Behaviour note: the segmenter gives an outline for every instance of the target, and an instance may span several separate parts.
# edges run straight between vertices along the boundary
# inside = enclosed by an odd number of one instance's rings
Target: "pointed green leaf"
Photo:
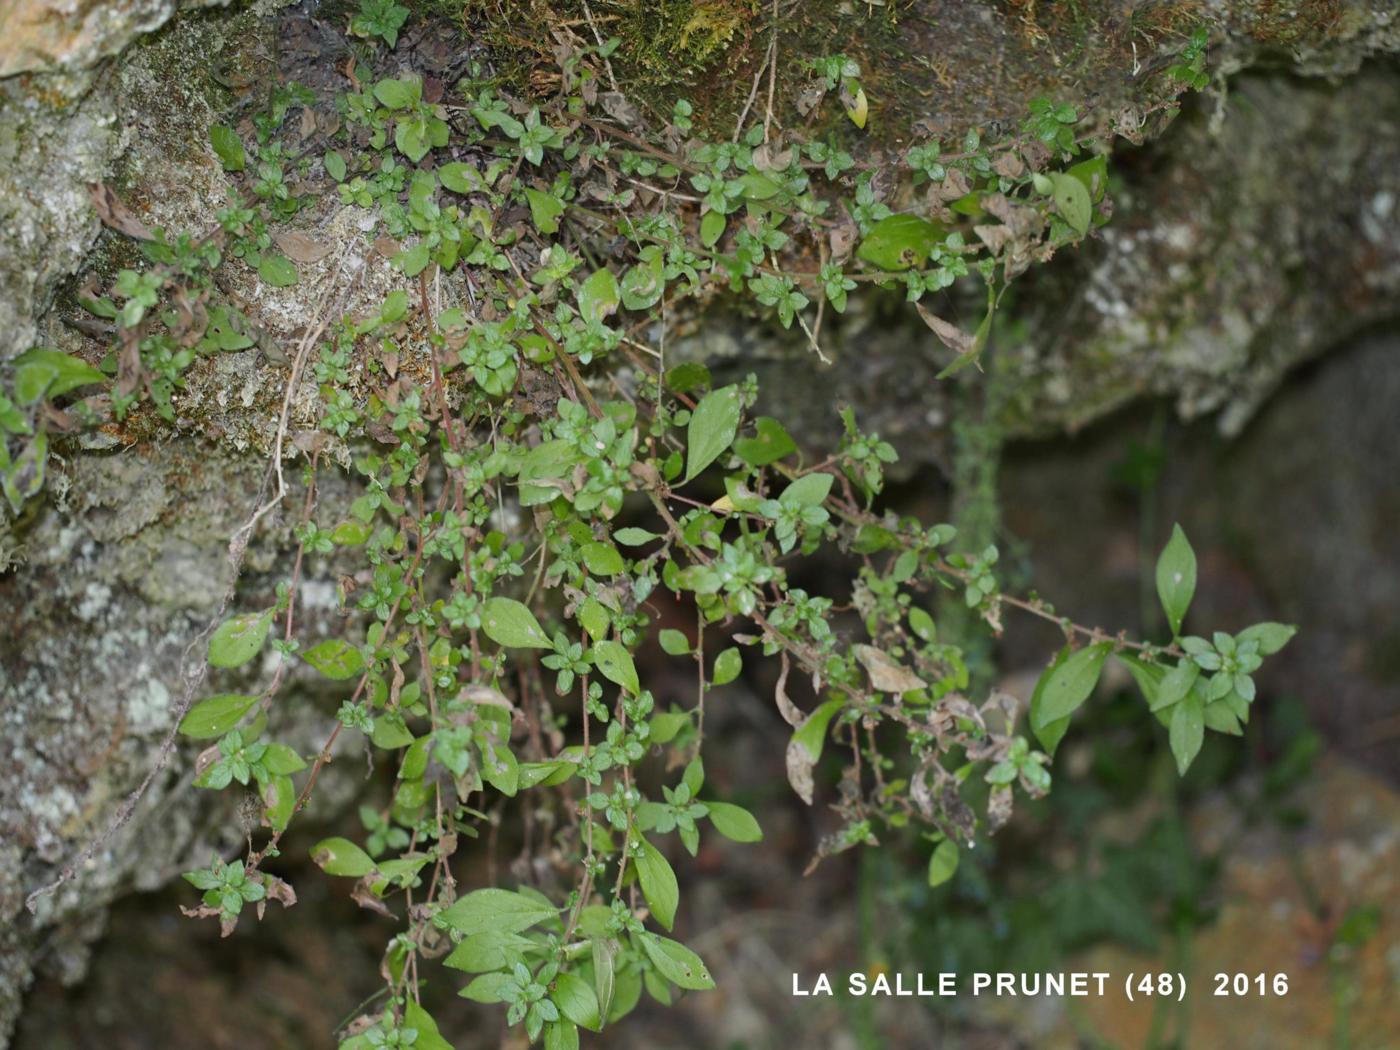
[[[261,650],[270,628],[272,616],[271,610],[260,613],[249,613],[236,616],[224,622],[211,636],[209,644],[209,664],[218,667],[238,667],[248,662]]]
[[[687,466],[684,481],[691,480],[718,458],[734,441],[741,414],[739,390],[737,386],[731,385],[712,391],[701,400],[692,414],[687,431]]]
[[[633,695],[637,695],[640,691],[638,677],[632,657],[623,645],[615,641],[607,640],[595,644],[592,649],[593,659],[601,674],[609,680]]]
[[[732,841],[743,843],[761,842],[763,835],[760,825],[752,814],[742,807],[727,802],[705,801],[710,821],[719,833]]]
[[[1159,557],[1156,568],[1156,583],[1158,595],[1174,636],[1179,635],[1182,623],[1195,591],[1197,579],[1197,567],[1195,555],[1185,534],[1179,525],[1175,525],[1170,539]]]
[[[641,835],[636,840],[639,844],[640,852],[633,860],[644,896],[654,916],[669,931],[673,926],[679,899],[678,885],[674,872],[665,857]]]
[[[944,838],[937,846],[931,856],[928,871],[928,885],[935,888],[951,879],[958,867],[960,852],[957,844],[950,839]]]
[[[196,739],[210,739],[220,737],[238,724],[257,701],[257,697],[233,694],[220,694],[202,700],[188,711],[180,723],[179,730],[183,735]]]
[[[484,604],[482,616],[482,629],[492,641],[509,648],[552,648],[553,644],[528,608],[518,601],[504,597],[493,597]]]

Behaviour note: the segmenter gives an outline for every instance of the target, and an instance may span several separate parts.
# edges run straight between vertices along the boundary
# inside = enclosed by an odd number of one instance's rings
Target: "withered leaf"
[[[958,327],[932,313],[921,303],[915,303],[919,315],[944,345],[962,355],[970,353],[974,348],[975,343],[973,337]]]
[[[92,183],[87,187],[99,219],[108,227],[127,236],[141,240],[149,240],[153,236],[151,230],[120,199],[111,188],[101,183]]]
[[[899,664],[882,651],[873,646],[865,644],[858,644],[852,647],[856,657],[864,667],[874,688],[879,691],[898,694],[926,688],[927,683]]]
[[[308,264],[317,262],[330,253],[333,246],[316,240],[298,231],[279,231],[273,235],[275,241],[285,254],[295,262]]]

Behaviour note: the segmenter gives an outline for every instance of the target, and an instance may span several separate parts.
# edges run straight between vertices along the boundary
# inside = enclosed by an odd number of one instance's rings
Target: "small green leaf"
[[[406,107],[413,101],[416,94],[415,85],[409,82],[392,79],[385,79],[377,82],[372,92],[376,99],[383,105],[391,109],[401,109]]]
[[[960,852],[956,843],[950,839],[944,838],[937,846],[931,855],[928,871],[928,883],[930,887],[936,887],[948,881],[956,872],[959,862]]]
[[[772,417],[759,416],[754,421],[757,436],[752,438],[739,438],[733,443],[734,451],[744,462],[757,467],[765,466],[782,459],[796,451],[796,444],[781,423]]]
[[[715,829],[726,838],[736,842],[749,843],[762,841],[763,835],[760,825],[751,813],[742,807],[728,803],[707,800],[704,804],[708,809],[708,816]]]
[[[1169,733],[1171,749],[1175,757],[1179,773],[1184,775],[1201,748],[1204,735],[1203,705],[1199,691],[1193,690],[1173,710]]]
[[[15,375],[14,394],[21,404],[31,404],[45,396],[55,398],[82,386],[107,383],[108,379],[102,372],[78,358],[54,349],[44,348],[33,348],[14,358]]]
[[[719,240],[725,229],[727,221],[726,216],[716,211],[710,211],[703,216],[700,223],[700,236],[702,245],[707,248],[713,247]]]
[[[321,674],[333,680],[345,680],[360,674],[364,669],[363,657],[358,649],[341,639],[336,638],[326,640],[302,653],[303,659]]]
[[[490,931],[518,933],[557,915],[559,910],[539,899],[517,892],[496,888],[485,888],[468,893],[436,916],[459,934],[469,935]]]
[[[456,193],[465,194],[484,191],[487,187],[479,171],[472,165],[462,162],[452,162],[441,166],[437,170],[442,187]]]
[[[732,646],[722,651],[714,660],[712,685],[719,686],[727,684],[736,679],[742,670],[743,663],[741,654],[738,648]]]
[[[1072,175],[1061,173],[1053,173],[1049,176],[1053,185],[1053,197],[1056,209],[1061,216],[1081,237],[1088,232],[1092,221],[1093,211],[1088,191],[1080,180]]]
[[[261,650],[270,628],[272,617],[271,610],[260,613],[249,613],[236,616],[224,622],[211,636],[209,644],[209,662],[212,666],[229,668],[241,666],[250,660]]]
[[[257,701],[257,697],[234,694],[220,694],[204,699],[190,709],[179,724],[179,732],[194,739],[210,739],[220,737],[237,725]]]
[[[551,998],[564,1016],[578,1026],[594,1031],[600,1030],[602,1026],[599,1001],[592,986],[576,974],[565,971],[556,975]]]
[[[638,836],[637,840],[640,845],[640,855],[634,857],[634,863],[644,896],[654,916],[669,931],[673,926],[679,899],[678,886],[674,872],[664,856],[643,837]]]
[[[494,930],[488,930],[465,937],[443,961],[445,966],[471,973],[481,973],[510,967],[522,959],[525,952],[532,948],[534,942],[517,933]]]
[[[561,1020],[547,1023],[544,1030],[544,1050],[579,1050],[580,1042],[577,1025],[570,1021]]]
[[[609,640],[596,643],[592,649],[593,660],[602,675],[615,684],[634,695],[640,692],[638,677],[631,654],[622,644]]]
[[[922,265],[929,257],[932,250],[943,238],[945,231],[943,226],[911,214],[897,214],[888,216],[876,223],[857,249],[857,257],[884,271],[899,271]]]
[[[638,938],[651,963],[665,978],[683,989],[694,990],[708,990],[714,987],[713,979],[700,957],[688,948],[676,941],[645,931]]]
[[[734,441],[741,413],[741,406],[738,386],[731,385],[710,392],[699,402],[691,416],[687,431],[687,467],[684,481],[690,481],[719,457]]]
[[[1031,711],[1032,727],[1038,731],[1061,719],[1069,717],[1091,694],[1098,680],[1105,658],[1112,647],[1109,642],[1101,642],[1078,650],[1054,665],[1044,675],[1044,686],[1038,706],[1033,704]]]
[[[492,641],[509,648],[552,648],[552,643],[528,608],[518,601],[504,597],[493,597],[484,604],[482,615],[482,629]]]
[[[441,1036],[436,1022],[421,1005],[406,997],[404,1008],[404,1027],[417,1032],[417,1037],[412,1045],[414,1050],[453,1050],[451,1044]]]
[[[614,313],[620,301],[620,290],[616,277],[608,268],[600,268],[579,286],[577,296],[579,311],[585,321],[601,321]]]
[[[1297,632],[1297,626],[1271,622],[1265,622],[1245,628],[1236,638],[1237,643],[1252,641],[1258,644],[1258,653],[1263,656],[1271,655],[1280,651]]]
[[[641,528],[633,527],[629,527],[618,530],[613,536],[616,542],[625,546],[641,546],[662,537],[657,534]]]
[[[328,150],[323,157],[323,164],[328,174],[337,182],[342,182],[347,174],[347,165],[342,155],[338,151]]]
[[[314,862],[329,874],[337,876],[360,877],[375,871],[375,864],[372,858],[354,843],[342,837],[333,837],[322,840],[311,849],[311,856]]]
[[[1197,567],[1195,555],[1185,534],[1179,525],[1175,525],[1170,539],[1159,557],[1156,568],[1156,583],[1158,595],[1174,636],[1180,635],[1181,626],[1195,591],[1197,578]]]
[[[283,254],[268,252],[263,254],[257,268],[260,278],[266,283],[275,287],[285,287],[295,284],[298,280],[298,272],[294,263]]]
[[[834,478],[832,474],[824,472],[814,472],[797,479],[787,486],[779,498],[779,502],[786,505],[811,506],[820,506],[829,494]]]
[[[600,1018],[607,1019],[611,1010],[616,982],[615,961],[620,949],[618,941],[612,938],[594,937],[591,941],[591,955],[594,977],[594,986]]]
[[[241,140],[233,128],[218,123],[209,129],[211,144],[225,171],[242,171],[246,165],[246,154]]]
[[[553,194],[526,187],[525,192],[530,208],[533,222],[541,233],[551,235],[558,231],[559,220],[565,210],[563,205]]]
[[[612,544],[604,542],[591,542],[583,545],[581,551],[585,565],[591,574],[605,577],[617,575],[625,570],[625,564],[621,555]]]
[[[670,655],[685,655],[691,651],[689,642],[684,633],[678,630],[668,628],[662,630],[659,635],[659,640],[662,650]]]
[[[491,1004],[505,1001],[505,995],[516,988],[514,977],[509,972],[485,973],[475,978],[459,994],[466,998],[480,1003]]]

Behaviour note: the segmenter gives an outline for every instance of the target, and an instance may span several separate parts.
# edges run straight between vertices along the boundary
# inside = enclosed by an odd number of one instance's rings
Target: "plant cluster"
[[[304,348],[322,403],[317,436],[296,443],[306,454],[293,569],[270,605],[231,617],[212,634],[207,658],[232,688],[195,703],[178,728],[208,746],[197,762],[198,787],[255,791],[265,832],[243,859],[187,873],[209,915],[231,932],[245,906],[296,900],[273,871],[284,835],[345,738],[394,768],[392,791],[360,808],[361,834],[319,841],[311,855],[328,874],[353,880],[355,900],[401,924],[385,946],[383,1005],[349,1025],[341,1048],[448,1046],[419,998],[431,959],[469,975],[464,996],[505,1006],[507,1021],[554,1050],[627,1015],[644,990],[657,1001],[714,984],[701,958],[672,937],[681,897],[668,837],[693,856],[704,834],[756,843],[760,824],[705,780],[705,706],[753,660],[777,660],[776,706],[792,729],[784,761],[793,790],[812,804],[830,741],[845,750],[832,832],[821,857],[915,827],[931,842],[930,883],[951,878],[961,849],[1007,821],[1017,792],[1038,798],[1052,787],[1051,757],[1110,656],[1128,665],[1184,771],[1208,730],[1239,734],[1255,695],[1252,674],[1293,632],[1271,623],[1205,639],[1180,633],[1195,586],[1195,557],[1179,529],[1163,552],[1156,581],[1172,638],[1142,643],[1077,624],[1042,600],[1003,593],[994,549],[960,551],[956,530],[883,511],[878,499],[895,450],[843,408],[831,454],[810,461],[778,419],[762,414],[753,377],[719,382],[702,363],[665,359],[666,313],[686,298],[738,295],[802,331],[819,357],[822,319],[864,284],[903,290],[944,348],[949,374],[980,360],[1006,284],[1107,220],[1107,162],[1081,139],[1074,107],[1039,100],[1016,135],[917,144],[891,168],[856,163],[835,131],[807,138],[757,119],[726,137],[702,137],[689,102],[677,102],[666,126],[638,135],[601,115],[599,72],[608,47],[578,43],[562,48],[558,96],[529,102],[501,94],[478,70],[453,89],[415,76],[375,76],[371,52],[350,72],[334,143],[320,157],[294,153],[278,136],[289,111],[319,102],[298,85],[280,86],[247,131],[215,126],[210,144],[238,189],[213,230],[198,236],[145,230],[110,201],[103,217],[140,241],[148,266],[119,271],[109,292],[85,298],[113,335],[101,372],[56,351],[36,350],[20,360],[12,400],[0,400],[0,423],[11,435],[35,434],[35,417],[121,418],[144,399],[169,419],[184,374],[201,356],[249,348],[253,324],[220,290],[222,267],[244,266],[275,288],[300,278],[272,234],[326,199],[373,215],[371,237],[389,243],[401,285],[370,309],[327,318]],[[995,634],[1009,609],[1051,620],[1065,638],[1023,715],[1005,694],[973,698],[962,650],[929,610],[951,591]],[[512,805],[527,807],[542,874],[537,884],[460,890],[452,862],[462,844]],[[324,746],[305,756],[274,736],[299,669],[329,682],[340,703]],[[303,573],[336,558],[343,628],[314,644],[300,616]],[[863,127],[868,110],[857,64],[836,55],[812,64],[813,92],[836,92],[850,122]],[[973,334],[945,321],[924,302],[963,279],[983,282],[987,314]],[[316,491],[330,451],[350,462],[361,492],[343,519],[324,516]],[[661,693],[638,672],[637,653],[654,637],[663,652],[694,669],[692,694]],[[824,552],[851,566],[849,584],[833,595],[795,585],[793,567]],[[366,0],[350,32],[394,47],[406,9]],[[16,508],[41,484],[43,448],[30,445],[6,476]],[[53,401],[109,374],[112,388],[61,411]],[[657,630],[662,609],[687,615],[691,625]]]

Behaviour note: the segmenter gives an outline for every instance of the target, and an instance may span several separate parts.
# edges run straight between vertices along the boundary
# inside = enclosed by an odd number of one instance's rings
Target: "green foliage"
[[[209,637],[209,665],[238,684],[196,703],[179,728],[204,742],[196,785],[256,789],[267,834],[245,860],[189,873],[210,914],[231,930],[245,903],[292,899],[266,870],[342,735],[395,768],[393,790],[360,810],[356,837],[323,838],[311,856],[328,875],[354,880],[354,899],[401,921],[384,954],[387,1008],[361,1018],[342,1047],[446,1046],[409,984],[429,976],[437,942],[452,945],[445,966],[474,975],[461,994],[504,1007],[528,1039],[563,1048],[633,1010],[643,989],[659,1001],[715,984],[695,952],[647,928],[685,929],[681,882],[706,833],[744,844],[763,840],[755,816],[704,786],[706,695],[767,658],[799,672],[817,694],[806,712],[780,688],[779,708],[794,728],[784,757],[791,788],[809,805],[826,792],[828,750],[859,755],[834,806],[841,826],[820,848],[831,854],[917,824],[934,831],[929,884],[953,880],[963,848],[1006,820],[1016,793],[1038,799],[1050,789],[1049,755],[1091,696],[1109,656],[1128,664],[1185,770],[1207,730],[1237,732],[1255,695],[1252,674],[1292,629],[1266,623],[1235,634],[1179,637],[1196,577],[1188,543],[1175,532],[1157,575],[1173,638],[1160,644],[1104,635],[1003,591],[995,547],[958,551],[952,526],[897,517],[878,504],[894,448],[840,407],[828,457],[810,463],[779,420],[754,413],[759,387],[752,376],[717,386],[705,366],[686,361],[662,372],[637,334],[659,329],[679,302],[725,287],[780,324],[801,327],[820,356],[814,310],[842,311],[861,284],[904,291],[960,366],[977,362],[1000,293],[1027,265],[1085,237],[1108,213],[1103,155],[1063,167],[1083,150],[1074,109],[1038,99],[1021,135],[916,144],[890,179],[878,179],[833,142],[769,136],[760,121],[719,142],[692,136],[691,106],[675,104],[669,126],[646,137],[618,131],[598,109],[595,87],[612,42],[567,57],[560,100],[529,104],[487,88],[479,70],[453,88],[357,66],[332,147],[294,153],[278,139],[289,111],[318,101],[300,85],[279,85],[253,121],[254,142],[216,125],[209,143],[236,188],[214,235],[144,238],[145,267],[124,269],[88,309],[113,324],[111,410],[118,419],[146,402],[168,420],[185,372],[205,356],[250,348],[250,322],[220,295],[216,271],[234,265],[274,290],[301,276],[272,236],[315,199],[299,195],[317,178],[373,239],[394,240],[401,285],[354,314],[330,318],[307,364],[322,405],[314,447],[334,447],[360,486],[346,520],[295,522],[298,574],[309,556],[343,563],[336,634],[312,641],[288,581],[273,607],[233,616]],[[962,648],[941,638],[929,597],[948,588],[993,633],[1014,608],[1059,624],[1067,643],[1037,687],[1028,718],[1043,752],[972,699]],[[573,890],[554,900],[527,886],[456,891],[452,858],[488,819],[477,796],[498,812],[551,809],[552,857]],[[0,407],[5,434],[42,443],[39,407],[105,375],[56,351],[30,351]],[[269,737],[269,717],[293,676],[339,683],[330,737],[311,761]],[[661,710],[635,656],[654,632],[653,609],[659,597],[694,614],[696,631],[659,630],[660,649],[694,671],[695,694]],[[861,128],[870,114],[857,63],[835,55],[812,62],[814,82]],[[983,327],[970,336],[925,309],[922,300],[973,276],[988,298]],[[351,32],[395,46],[407,9],[384,0],[363,0]],[[816,556],[849,565],[849,581],[829,596],[793,585],[793,570]],[[42,448],[9,458],[3,465],[22,501],[42,482]],[[927,188],[902,210],[899,178]]]
[[[380,38],[391,48],[396,47],[399,32],[410,14],[408,8],[391,0],[360,0],[358,12],[352,18],[350,28],[351,34],[366,38]]]

